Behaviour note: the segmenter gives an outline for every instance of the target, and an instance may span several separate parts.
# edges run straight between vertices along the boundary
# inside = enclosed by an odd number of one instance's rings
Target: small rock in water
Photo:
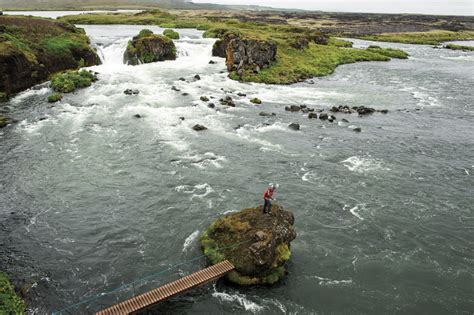
[[[182,93],[182,96],[188,96],[190,94],[188,93]]]
[[[209,64],[216,64],[216,62],[212,60],[211,61],[210,59]]]
[[[251,103],[259,105],[260,104],[262,104],[262,101],[258,98],[254,98],[250,100]]]
[[[317,119],[318,117],[317,113],[314,113],[312,112],[308,114],[308,118],[311,119]]]
[[[185,120],[185,117],[179,117],[180,120],[183,121]]]
[[[262,116],[266,117],[271,116],[276,116],[276,114],[274,113],[270,113],[272,114],[264,112],[260,112],[259,115]]]
[[[222,105],[227,105],[225,106],[235,107],[235,104],[230,96],[226,96],[225,98],[220,99],[221,106]]]
[[[239,92],[239,93],[236,94],[240,97],[246,97],[247,95],[247,94]]]
[[[181,81],[186,81],[186,79],[182,77],[178,79]]]
[[[174,86],[172,86],[171,90],[179,92],[180,91],[182,91]]]
[[[296,123],[290,123],[288,127],[293,130],[296,130],[294,131],[300,130],[300,125]]]
[[[328,120],[329,118],[328,114],[325,113],[321,113],[319,117],[320,120]]]
[[[140,118],[143,117],[139,114],[136,114],[132,117],[136,118]]]
[[[126,89],[124,92],[124,94],[129,95],[138,95],[140,93],[139,90]]]
[[[286,111],[295,112],[301,111],[302,108],[300,106],[294,105],[290,105],[292,106],[286,106],[285,109]]]
[[[379,110],[379,112],[383,114],[387,114],[388,112],[388,110],[386,109],[382,109],[384,110]]]
[[[194,76],[194,79],[197,80],[201,80],[200,74],[199,76],[198,74]]]
[[[362,116],[362,115],[366,115],[371,114],[375,112],[375,109],[363,106],[359,106],[361,107],[353,107],[358,113],[358,114]]]
[[[362,128],[360,127],[357,127],[353,128],[353,131],[357,132],[361,132],[362,130]]]
[[[197,124],[191,128],[196,131],[203,131],[208,129],[208,128],[202,125],[198,124]]]
[[[205,96],[201,96],[200,99],[201,101],[205,102],[209,102],[209,98]]]
[[[344,117],[341,121],[345,123],[349,123],[350,122],[346,119]]]
[[[214,103],[210,103],[209,102],[208,107],[214,109],[215,108],[215,104]]]

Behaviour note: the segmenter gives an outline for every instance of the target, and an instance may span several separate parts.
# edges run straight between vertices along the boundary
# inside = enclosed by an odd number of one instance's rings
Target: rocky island
[[[157,35],[148,29],[144,29],[130,41],[124,54],[124,63],[131,65],[136,65],[144,63],[148,63],[167,60],[176,60],[176,48],[170,36],[175,35],[168,32],[165,33],[169,35]]]
[[[291,256],[290,247],[290,242],[296,238],[296,233],[294,227],[294,217],[292,213],[277,205],[273,205],[271,214],[263,214],[262,206],[254,208],[248,208],[216,220],[203,234],[201,238],[201,246],[210,263],[216,264],[227,259],[237,268],[226,276],[228,281],[239,285],[246,285],[276,284],[286,273],[285,265]]]

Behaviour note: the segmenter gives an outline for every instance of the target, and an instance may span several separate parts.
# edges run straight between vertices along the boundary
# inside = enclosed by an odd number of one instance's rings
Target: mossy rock
[[[8,278],[5,274],[0,272],[0,314],[13,314],[18,315],[25,314],[25,305],[24,301],[17,296],[15,292],[13,287]]]
[[[238,285],[273,285],[286,275],[286,262],[291,258],[290,243],[297,236],[293,226],[294,222],[294,215],[277,205],[273,205],[271,214],[264,214],[262,206],[245,209],[239,212],[228,215],[215,221],[203,234],[200,240],[203,251],[211,264],[216,264],[228,259],[236,268],[226,276],[227,280]]]
[[[173,42],[169,37],[161,35],[157,35],[148,30],[143,30],[128,43],[127,48],[124,54],[124,62],[130,65],[137,65],[145,63],[150,63],[159,61],[172,60],[176,60],[176,48]]]
[[[60,101],[63,97],[63,95],[59,93],[54,93],[50,95],[49,95],[47,100],[49,101],[47,102],[54,103]]]
[[[64,93],[70,93],[76,90],[76,89],[88,87],[92,85],[92,83],[98,80],[97,76],[93,72],[85,70],[79,71],[68,71],[54,75],[51,81],[51,87],[55,92]]]
[[[0,128],[3,128],[10,124],[14,123],[17,121],[15,120],[10,118],[2,115],[0,113]]]
[[[258,98],[254,98],[250,100],[251,103],[256,104],[262,104],[262,101]]]
[[[180,37],[179,33],[171,29],[166,29],[165,31],[164,29],[163,35],[171,39],[175,40],[179,40],[180,38]]]

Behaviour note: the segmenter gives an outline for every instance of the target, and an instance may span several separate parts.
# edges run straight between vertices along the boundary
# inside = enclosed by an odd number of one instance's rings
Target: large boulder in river
[[[230,41],[239,37],[240,36],[236,33],[232,32],[229,32],[224,35],[221,39],[217,40],[213,46],[212,55],[216,57],[226,58],[227,54],[227,47]]]
[[[270,214],[264,214],[262,205],[256,208],[249,208],[226,216],[215,221],[203,234],[201,238],[201,246],[210,263],[216,264],[227,259],[237,268],[227,275],[227,279],[232,282],[241,285],[273,284],[279,281],[286,273],[285,263],[290,259],[290,242],[296,238],[296,233],[293,226],[294,222],[293,214],[274,204]]]
[[[276,60],[277,50],[277,45],[273,42],[264,40],[248,39],[235,38],[230,40],[226,49],[226,62],[228,71],[252,70],[258,72],[263,68],[266,68],[272,62]]]
[[[149,30],[143,30],[130,41],[124,54],[124,63],[131,65],[135,65],[160,61],[171,60],[176,60],[176,48],[173,42],[173,40],[165,36],[153,34],[153,32]]]

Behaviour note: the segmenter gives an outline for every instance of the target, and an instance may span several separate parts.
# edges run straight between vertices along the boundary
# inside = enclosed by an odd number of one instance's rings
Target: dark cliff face
[[[167,60],[176,60],[176,48],[172,40],[168,37],[151,33],[145,32],[142,34],[143,30],[139,35],[134,37],[132,41],[130,41],[124,54],[124,62],[131,65],[137,65],[141,63],[148,63]]]
[[[226,58],[227,67],[229,72],[234,71],[252,70],[258,72],[262,69],[270,65],[270,63],[276,60],[277,50],[277,45],[273,42],[264,40],[248,39],[243,39],[238,35],[233,33],[229,33],[224,35],[221,39],[217,40],[213,47],[213,56]]]
[[[239,71],[242,69],[250,69],[258,72],[263,68],[267,67],[272,62],[276,60],[277,49],[277,45],[270,41],[237,38],[231,40],[227,46],[226,53],[226,62],[228,71]]]
[[[89,45],[89,40],[82,30],[68,24],[45,19],[27,17],[3,16],[0,19],[0,92],[9,95],[20,92],[34,85],[48,80],[51,75],[57,72],[86,66],[99,65],[100,60],[96,53]]]

